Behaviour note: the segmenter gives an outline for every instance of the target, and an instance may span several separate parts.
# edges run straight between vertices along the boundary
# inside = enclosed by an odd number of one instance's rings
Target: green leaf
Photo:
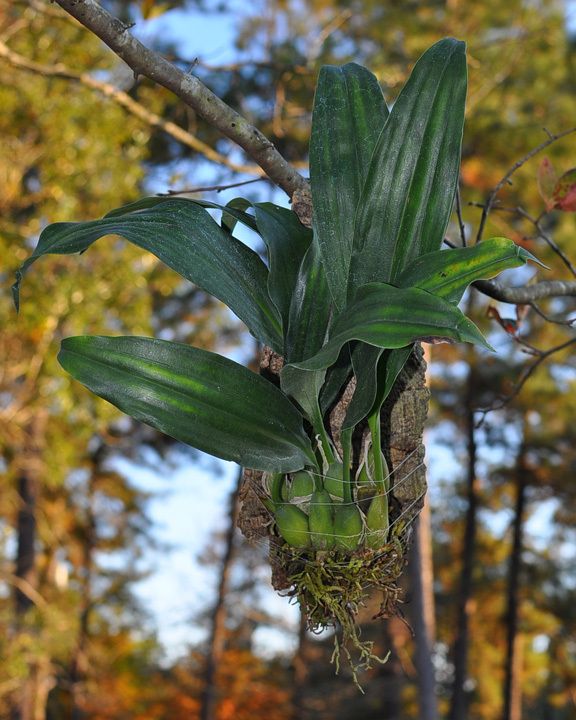
[[[268,249],[269,267],[268,287],[269,293],[283,319],[284,327],[288,326],[290,306],[302,260],[312,241],[312,231],[301,223],[295,213],[290,210],[267,202],[254,204],[257,228]]]
[[[430,293],[416,288],[402,289],[384,283],[373,283],[360,288],[356,298],[334,324],[329,342],[313,357],[294,365],[303,369],[316,370],[330,366],[337,358],[341,347],[353,338],[381,348],[401,348],[418,340],[431,341],[442,341],[473,342],[492,349],[473,322],[465,317],[457,307]]]
[[[285,355],[288,362],[298,361],[310,356],[319,350],[326,340],[332,310],[330,294],[326,277],[318,246],[315,237],[301,263],[291,299],[287,332],[285,342]]]
[[[239,221],[253,230],[257,232],[257,230],[254,216],[244,212],[250,207],[252,207],[252,202],[242,197],[237,197],[229,201],[226,205],[222,207],[222,211],[221,226],[232,234]],[[211,204],[204,204],[203,206],[209,208]]]
[[[194,198],[172,198],[165,196],[153,196],[143,198],[111,211],[103,217],[110,218],[122,216],[135,211],[153,208],[172,199],[177,199],[184,202],[194,203],[200,207],[208,209],[216,209],[222,211],[222,226],[228,228],[231,232],[234,226],[232,222],[233,219],[242,223],[251,229],[257,232],[255,217],[245,212],[246,208],[251,206],[253,203],[242,198],[236,198],[230,201],[227,205],[223,205],[202,199]]]
[[[243,321],[257,338],[279,352],[283,349],[281,321],[267,291],[268,269],[256,253],[221,229],[205,210],[196,203],[181,199],[170,199],[124,215],[116,214],[96,221],[77,223],[58,223],[48,226],[41,234],[37,248],[18,273],[14,290],[15,302],[18,303],[18,288],[23,274],[38,258],[46,254],[71,254],[85,251],[93,242],[103,236],[113,234],[122,236],[134,244],[152,253],[181,275],[224,302]]]
[[[290,304],[288,329],[285,341],[285,353],[288,363],[315,354],[322,346],[326,338],[331,314],[331,299],[317,244],[315,238],[310,245],[302,261]],[[319,394],[324,382],[326,374],[325,370],[312,372],[299,369],[287,364],[281,372],[281,386],[284,392],[298,403],[309,420],[318,429],[322,423],[322,414],[318,402]]]
[[[319,426],[322,417],[319,406],[318,401],[319,394],[325,379],[326,370],[311,371],[303,370],[292,365],[287,365],[282,368],[280,375],[281,386],[282,391],[288,396],[292,398],[298,403],[307,419],[315,426]]]
[[[524,265],[528,259],[541,264],[531,253],[507,239],[499,237],[486,240],[472,247],[443,250],[428,253],[419,258],[403,271],[398,278],[397,283],[400,287],[418,287],[445,299],[452,303],[458,303],[469,285],[476,280],[492,278],[503,270]]]
[[[314,227],[318,240],[332,297],[338,309],[345,307],[353,234],[354,216],[372,152],[388,115],[388,111],[378,82],[374,75],[361,66],[351,63],[342,67],[324,66],[320,72],[314,103],[310,149],[310,175],[314,212]]]
[[[326,374],[326,379],[321,391],[319,399],[321,411],[324,416],[327,413],[341,392],[345,384],[351,377],[353,372],[352,368],[350,348],[355,344],[346,344],[342,349],[336,362],[329,367]]]
[[[350,268],[348,295],[353,298],[356,288],[371,281],[394,282],[402,270],[423,254],[439,249],[451,214],[459,172],[466,92],[466,63],[464,43],[448,38],[437,43],[421,57],[394,105],[374,152],[358,207],[354,232],[354,252]]]
[[[390,393],[395,382],[414,349],[414,345],[412,344],[402,348],[392,350],[388,350],[382,355],[378,364],[377,375],[377,389],[376,396],[373,408],[381,408]]]
[[[63,368],[92,391],[136,419],[146,423],[178,440],[223,459],[234,461],[247,467],[273,472],[290,472],[315,463],[315,458],[302,425],[302,417],[289,400],[271,383],[240,365],[216,354],[181,344],[141,337],[118,337],[83,336],[64,339],[58,359]]]
[[[355,390],[347,410],[343,426],[344,429],[354,427],[369,414],[375,400],[377,388],[377,373],[378,361],[384,350],[380,347],[359,342],[352,348],[351,357],[356,384]]]

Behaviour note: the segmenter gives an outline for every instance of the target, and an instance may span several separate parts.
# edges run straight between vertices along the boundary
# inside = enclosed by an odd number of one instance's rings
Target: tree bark
[[[212,627],[206,655],[204,686],[202,695],[200,716],[200,720],[215,720],[217,712],[217,670],[221,660],[225,644],[226,601],[229,588],[230,575],[235,547],[235,534],[238,516],[239,502],[238,497],[240,484],[242,477],[242,471],[240,470],[233,490],[230,497],[229,522],[225,540],[225,549],[221,564],[217,598],[212,617]]]
[[[25,592],[26,587],[36,592],[38,581],[36,569],[37,535],[36,509],[40,491],[40,479],[43,468],[42,451],[46,419],[45,413],[36,413],[27,430],[26,439],[17,462],[19,466],[17,485],[17,494],[19,505],[15,524],[16,538],[15,577],[22,582],[15,584],[14,601],[14,620],[13,631],[14,635],[33,633],[33,628],[28,626],[27,615],[32,608],[34,592]],[[10,720],[38,720],[43,717],[47,697],[51,684],[49,663],[45,658],[39,657],[28,665],[28,674],[19,691],[13,699],[10,711]]]
[[[467,451],[468,455],[466,484],[467,488],[467,507],[462,555],[462,567],[458,605],[456,637],[453,652],[454,677],[449,720],[467,720],[467,700],[465,688],[469,641],[469,618],[471,607],[472,581],[477,521],[478,500],[476,470],[477,454],[473,405],[474,401],[474,384],[473,357],[474,351],[471,347],[468,352],[469,372],[466,384],[466,393],[464,402],[467,439]]]
[[[412,546],[410,566],[410,576],[412,591],[411,609],[412,613],[412,624],[415,640],[414,664],[416,668],[417,677],[419,712],[419,720],[437,720],[438,712],[435,685],[435,676],[432,656],[436,632],[435,627],[435,615],[433,581],[431,522],[429,502],[425,502],[424,506],[415,524],[415,535]]]
[[[91,460],[91,476],[88,481],[87,488],[87,510],[81,530],[82,534],[82,583],[80,591],[80,617],[77,640],[71,661],[69,673],[71,704],[71,720],[83,720],[86,716],[82,706],[83,684],[85,680],[88,663],[86,653],[90,635],[90,620],[93,604],[92,592],[94,569],[94,552],[96,547],[98,531],[97,519],[94,509],[94,499],[96,488],[97,476],[105,454],[105,446],[101,443],[92,455]]]
[[[506,620],[507,641],[506,646],[505,677],[503,692],[503,720],[521,720],[521,684],[520,680],[522,663],[521,652],[521,638],[518,633],[520,576],[522,564],[523,536],[523,526],[528,480],[528,470],[526,466],[526,450],[523,443],[520,448],[516,466],[516,492],[512,547],[509,561]]]
[[[292,661],[293,676],[292,691],[292,720],[302,720],[306,709],[305,698],[305,694],[308,677],[308,667],[307,652],[308,644],[307,623],[305,615],[300,611],[299,617],[298,640],[298,645]]]

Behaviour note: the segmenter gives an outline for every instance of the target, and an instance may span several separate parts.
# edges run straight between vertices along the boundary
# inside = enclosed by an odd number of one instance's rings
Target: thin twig
[[[520,216],[533,223],[538,231],[539,235],[560,258],[575,278],[576,276],[576,269],[567,256],[555,242],[542,228],[540,223],[543,216],[542,215],[538,218],[534,218],[520,207],[517,209]]]
[[[465,225],[463,220],[462,211],[461,199],[459,186],[456,191],[456,208],[459,227],[461,241],[462,247],[466,247],[467,244],[466,237]]]
[[[550,213],[546,210],[542,211],[539,216],[535,218],[532,216],[520,206],[504,206],[493,203],[491,210],[499,212],[506,212],[516,214],[532,223],[539,233],[530,239],[542,238],[549,246],[560,258],[573,275],[576,277],[576,269],[567,256],[549,235],[544,230],[541,225],[541,220]],[[487,204],[471,201],[467,205],[486,209]]]
[[[543,312],[539,306],[534,302],[530,302],[529,305],[536,313],[547,322],[560,325],[572,327],[576,321],[576,317],[570,320],[555,318]]]
[[[499,402],[494,404],[488,408],[479,408],[478,411],[482,413],[481,424],[488,413],[503,408],[511,402],[520,392],[527,381],[539,366],[548,358],[552,355],[565,349],[576,343],[576,338],[573,338],[568,341],[546,351],[539,351],[540,355],[531,363],[524,368],[520,375],[520,377],[510,393]]]
[[[204,186],[195,187],[178,190],[169,189],[166,193],[158,193],[159,196],[173,196],[177,195],[198,193],[212,191],[220,192],[227,189],[243,186],[245,185],[264,181],[271,182],[270,178],[264,177],[257,178],[239,182],[220,185]]]
[[[36,63],[13,51],[6,44],[0,40],[0,55],[13,66],[25,71],[46,77],[54,77],[81,84],[112,100],[143,122],[152,127],[156,127],[162,130],[185,146],[191,148],[213,162],[227,167],[237,172],[263,175],[264,171],[258,165],[245,165],[232,162],[225,156],[219,153],[187,131],[174,123],[166,120],[143,106],[128,94],[109,83],[97,80],[87,73],[76,73],[61,63],[52,66]]]
[[[57,4],[98,37],[138,75],[142,75],[170,90],[187,105],[192,108],[207,122],[241,147],[265,172],[270,178],[290,196],[296,191],[307,186],[307,181],[280,154],[269,139],[210,90],[193,74],[184,72],[166,59],[137,40],[120,20],[109,13],[94,0],[54,0]]]
[[[546,131],[549,138],[533,149],[511,167],[488,195],[483,210],[476,238],[477,243],[481,241],[489,213],[491,212],[496,196],[505,184],[508,183],[512,175],[530,159],[547,147],[558,140],[572,133],[576,132],[576,126],[567,130],[557,134],[552,134]]]

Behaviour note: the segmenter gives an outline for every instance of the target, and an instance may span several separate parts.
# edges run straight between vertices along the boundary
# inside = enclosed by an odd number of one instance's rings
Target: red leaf
[[[546,208],[548,211],[554,208],[555,203],[552,197],[558,182],[558,176],[553,166],[551,161],[548,157],[544,157],[539,166],[537,176],[537,182],[539,193],[546,204]]]
[[[576,167],[563,174],[557,182],[554,188],[552,196],[555,208],[565,212],[576,212]]]

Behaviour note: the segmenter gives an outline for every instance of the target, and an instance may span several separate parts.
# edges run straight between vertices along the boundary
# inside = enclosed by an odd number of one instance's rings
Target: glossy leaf
[[[269,267],[268,289],[270,295],[284,322],[284,327],[288,326],[290,307],[302,260],[312,241],[312,231],[308,228],[301,224],[295,213],[290,210],[271,203],[259,203],[254,205],[257,227],[268,249]]]
[[[310,175],[314,212],[314,225],[332,297],[337,308],[342,309],[345,305],[353,236],[354,216],[372,153],[387,118],[388,112],[378,81],[367,69],[353,63],[340,67],[326,66],[321,69],[315,96],[310,147]]]
[[[451,214],[459,171],[467,79],[464,43],[448,38],[437,43],[421,57],[394,105],[374,151],[357,211],[354,233],[354,252],[350,268],[349,297],[353,297],[356,288],[371,281],[394,282],[400,273],[421,255],[439,249]]]
[[[352,348],[351,357],[356,384],[355,390],[347,410],[343,428],[355,427],[360,421],[366,417],[374,404],[377,388],[377,369],[380,356],[386,351],[382,348],[360,342]]]
[[[302,261],[295,284],[290,304],[288,326],[285,341],[285,354],[288,362],[300,360],[313,354],[322,347],[327,336],[331,312],[331,298],[325,273],[318,246],[315,239],[308,249]]]
[[[327,335],[331,311],[331,299],[317,243],[313,240],[304,257],[299,271],[290,306],[288,328],[285,343],[286,360],[290,362],[315,354],[323,345]],[[316,425],[322,422],[318,398],[326,375],[325,370],[313,371],[306,371],[296,368],[292,365],[286,365],[281,372],[281,387],[285,393],[296,400],[310,421]]]
[[[268,269],[256,253],[221,229],[205,210],[196,203],[181,199],[171,199],[124,215],[116,213],[100,220],[80,223],[57,223],[49,226],[42,232],[37,248],[18,273],[14,293],[18,303],[18,289],[23,273],[40,257],[46,254],[69,254],[83,252],[100,237],[113,234],[122,236],[134,244],[152,253],[181,275],[224,302],[243,321],[258,339],[280,352],[283,346],[281,320],[269,296],[267,287]]]
[[[473,342],[491,348],[478,329],[457,307],[430,293],[416,288],[402,289],[384,283],[372,283],[361,288],[356,298],[334,324],[329,342],[313,357],[295,364],[303,369],[316,370],[330,366],[337,358],[341,347],[347,342],[354,339],[382,348],[400,348],[419,340],[432,342],[439,341]]]
[[[442,250],[426,254],[416,260],[400,274],[396,283],[401,287],[417,287],[425,290],[453,303],[459,303],[468,285],[477,280],[491,278],[504,270],[524,265],[528,259],[541,264],[531,253],[506,238],[491,238],[471,247]]]
[[[290,472],[315,463],[314,455],[302,426],[302,417],[288,399],[271,383],[240,365],[216,354],[181,344],[141,337],[99,337],[82,336],[64,339],[59,356],[60,363],[69,373],[96,394],[110,402],[127,414],[183,442],[222,459],[234,461],[247,467],[269,471]]]
[[[351,359],[350,348],[354,346],[354,342],[346,345],[342,348],[338,358],[327,370],[325,382],[321,390],[319,400],[321,410],[324,415],[327,413],[341,392],[345,384],[351,377],[353,373]]]
[[[318,427],[321,423],[321,414],[318,401],[319,394],[325,379],[326,372],[325,369],[312,371],[303,370],[292,365],[285,365],[280,374],[281,388],[284,393],[295,400],[310,423]]]
[[[257,232],[255,217],[244,211],[253,204],[242,198],[236,198],[232,200],[226,205],[216,203],[202,199],[196,198],[171,198],[164,196],[151,196],[143,198],[111,211],[107,213],[104,217],[109,218],[122,216],[135,211],[153,208],[172,199],[178,199],[185,202],[192,203],[206,209],[213,209],[222,211],[222,225],[232,231],[233,227],[232,220],[238,221]]]

